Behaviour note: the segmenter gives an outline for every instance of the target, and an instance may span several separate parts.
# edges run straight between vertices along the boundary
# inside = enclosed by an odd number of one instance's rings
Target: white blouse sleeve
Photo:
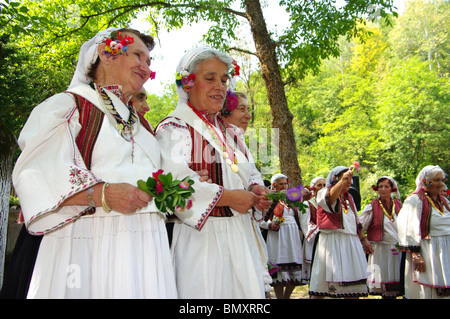
[[[407,198],[403,204],[402,208],[399,213],[397,221],[397,225],[399,241],[399,244],[402,250],[411,251],[419,251],[420,249],[421,238],[420,223],[422,212],[422,203],[419,197],[414,194]]]
[[[188,167],[191,161],[192,141],[188,128],[185,123],[174,118],[167,118],[160,123],[156,130],[156,137],[160,145],[161,151],[161,167],[164,171],[171,172],[176,179],[182,179],[189,175],[194,181],[193,187],[195,191],[191,197],[193,204],[191,209],[175,214],[182,222],[199,230],[202,228],[212,210],[220,199],[223,193],[223,187],[218,185],[199,181],[199,175]]]
[[[359,220],[362,226],[362,229],[366,232],[372,222],[373,216],[373,211],[372,204],[367,204],[364,208],[359,217]]]
[[[48,99],[34,108],[20,134],[18,142],[22,152],[15,165],[13,172],[13,184],[20,200],[21,208],[28,231],[33,234],[42,234],[53,230],[77,218],[88,207],[84,206],[61,206],[62,201],[100,182],[86,167],[76,144],[76,137],[80,130],[79,115],[75,102],[71,94],[65,93],[60,93]]]

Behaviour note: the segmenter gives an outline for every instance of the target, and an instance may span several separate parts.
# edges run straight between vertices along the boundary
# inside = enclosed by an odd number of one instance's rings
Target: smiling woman
[[[31,278],[27,298],[176,298],[177,294],[164,217],[158,210],[150,195],[136,187],[137,181],[164,167],[161,161],[159,145],[148,122],[129,104],[132,93],[141,90],[150,75],[150,51],[153,46],[153,38],[128,29],[109,28],[100,32],[81,47],[76,70],[68,90],[50,97],[33,110],[19,137],[19,142],[22,152],[14,168],[13,183],[20,200],[27,231],[33,235],[43,235],[36,260],[18,259],[12,268],[20,275],[6,285],[14,291],[18,284],[25,286],[25,294]],[[30,245],[26,241],[17,246],[19,256],[29,255]],[[20,270],[32,268],[29,272]]]
[[[193,215],[178,216],[182,222],[174,224],[172,246],[179,296],[183,298],[265,298],[265,286],[270,280],[267,270],[267,258],[262,237],[260,231],[249,213],[253,206],[261,210],[269,207],[270,203],[263,195],[266,191],[261,174],[256,170],[252,170],[245,148],[239,148],[234,143],[236,136],[219,114],[224,104],[233,61],[228,55],[206,47],[200,47],[189,51],[181,60],[177,69],[177,80],[178,104],[176,109],[157,126],[156,135],[162,149],[163,158],[169,157],[179,162],[179,168],[190,167],[195,171],[207,169],[212,189],[216,189],[216,193],[205,192],[201,195],[210,199],[211,205],[206,211],[193,206]]]

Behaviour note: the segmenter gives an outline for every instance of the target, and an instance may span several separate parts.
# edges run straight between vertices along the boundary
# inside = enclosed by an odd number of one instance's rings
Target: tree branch
[[[226,50],[229,51],[235,51],[247,54],[256,56],[257,58],[258,56],[256,52],[254,52],[247,50],[235,47],[230,47]]]

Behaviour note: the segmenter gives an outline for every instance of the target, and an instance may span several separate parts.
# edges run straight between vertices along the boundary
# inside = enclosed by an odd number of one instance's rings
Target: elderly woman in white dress
[[[31,234],[44,235],[38,253],[28,293],[28,298],[177,298],[175,279],[165,225],[165,216],[159,212],[148,194],[136,187],[137,181],[151,176],[153,172],[173,166],[168,162],[162,162],[159,145],[148,122],[129,103],[133,92],[140,91],[151,74],[149,53],[154,44],[153,39],[134,30],[111,28],[100,32],[81,47],[77,68],[69,89],[48,99],[33,110],[19,137],[19,144],[22,150],[13,172],[13,182],[20,200],[27,229]],[[196,206],[207,209],[209,201]],[[197,188],[202,183],[194,183]]]
[[[313,261],[314,251],[315,244],[318,238],[319,228],[317,221],[317,195],[320,190],[326,186],[326,179],[323,177],[315,177],[310,183],[310,189],[313,196],[307,201],[304,203],[307,205],[305,214],[301,214],[300,219],[301,229],[304,235],[303,246],[303,253],[302,276],[302,282],[309,283],[310,279],[311,266]]]
[[[438,166],[429,165],[423,168],[416,178],[417,189],[405,201],[398,217],[397,224],[400,248],[407,252],[405,270],[405,297],[409,299],[427,299],[450,298],[450,214],[449,203],[440,193],[444,186],[445,172]]]
[[[299,212],[291,208],[280,203],[274,203],[265,215],[265,221],[260,224],[260,228],[268,229],[267,238],[267,246],[269,261],[272,264],[277,266],[278,270],[274,276],[272,285],[274,289],[277,299],[289,299],[295,287],[302,284],[302,274],[303,252],[299,216]],[[274,191],[285,191],[288,187],[288,177],[278,172],[272,177],[271,182]],[[280,210],[279,215],[282,215],[284,220],[280,226],[274,217],[276,209]]]
[[[371,203],[365,206],[359,218],[368,239],[371,243],[375,252],[369,256],[368,261],[369,267],[371,274],[368,280],[369,293],[373,295],[382,295],[383,298],[395,298],[403,293],[400,284],[401,280],[400,276],[401,256],[398,251],[397,217],[402,205],[400,201],[400,195],[396,181],[392,178],[387,176],[382,176],[377,180],[377,184],[372,188],[379,193],[378,198],[374,199]],[[396,193],[397,199],[393,198]]]
[[[177,68],[177,91],[179,99],[176,109],[157,126],[156,135],[162,149],[162,156],[176,160],[178,166],[174,170],[190,167],[195,171],[207,169],[211,180],[211,189],[214,193],[209,192],[204,194],[205,198],[209,196],[211,204],[207,209],[193,205],[194,215],[179,215],[173,229],[172,248],[178,291],[181,298],[265,298],[264,278],[267,271],[267,259],[261,234],[251,216],[251,209],[254,205],[261,210],[270,205],[264,195],[266,191],[265,187],[252,181],[248,163],[248,158],[243,150],[233,145],[232,131],[227,130],[227,123],[218,115],[224,104],[233,61],[228,55],[207,47],[200,47],[189,51],[181,60]]]
[[[372,246],[365,236],[358,219],[356,206],[351,196],[348,192],[352,183],[353,172],[348,167],[338,166],[331,171],[327,178],[327,187],[319,191],[317,198],[318,207],[317,216],[320,232],[312,268],[309,294],[314,298],[332,297],[357,298],[368,295],[366,281],[368,276],[367,269],[367,262],[364,252],[372,254]]]

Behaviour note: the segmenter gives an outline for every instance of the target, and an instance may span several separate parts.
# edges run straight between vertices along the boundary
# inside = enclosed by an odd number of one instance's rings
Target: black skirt
[[[27,295],[36,259],[41,241],[43,236],[38,236],[30,235],[23,225],[18,237],[9,263],[5,272],[4,282],[0,294],[0,299],[25,299]]]

